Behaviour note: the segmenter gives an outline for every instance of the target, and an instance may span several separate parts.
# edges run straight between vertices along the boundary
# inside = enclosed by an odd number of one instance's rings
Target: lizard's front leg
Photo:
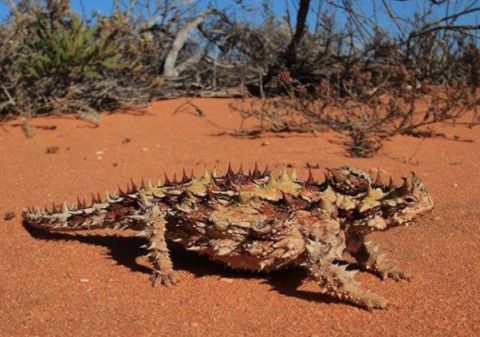
[[[362,288],[359,282],[354,279],[355,271],[348,271],[345,266],[340,266],[333,263],[334,257],[330,252],[332,248],[328,244],[312,241],[311,240],[307,246],[308,258],[307,267],[312,275],[319,283],[325,293],[337,298],[348,301],[354,304],[369,310],[377,308],[383,309],[387,308],[388,304],[387,300],[376,294]]]
[[[151,262],[153,267],[153,271],[151,277],[152,286],[162,284],[168,287],[178,282],[178,277],[173,269],[173,265],[169,253],[165,238],[166,226],[166,222],[161,211],[157,205],[150,205],[145,211],[144,219],[146,228],[142,234],[142,236],[146,236],[149,242],[147,246],[148,252],[147,256]]]
[[[413,278],[412,276],[395,265],[393,261],[389,260],[386,256],[386,254],[379,251],[379,245],[369,241],[365,242],[365,238],[362,234],[352,233],[347,240],[347,248],[349,252],[356,260],[362,269],[377,275],[383,279],[390,278],[394,279],[396,281],[405,280],[409,281]]]

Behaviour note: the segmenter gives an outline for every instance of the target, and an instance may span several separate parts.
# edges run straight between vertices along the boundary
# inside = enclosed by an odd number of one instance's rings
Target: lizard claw
[[[388,302],[386,299],[379,295],[372,293],[371,293],[357,301],[357,304],[361,307],[369,311],[371,311],[374,309],[387,309],[388,307]]]
[[[168,287],[169,287],[178,283],[179,281],[177,274],[173,271],[167,273],[163,273],[159,271],[154,271],[151,276],[150,279],[152,283],[152,286],[162,285]]]
[[[359,307],[365,309],[369,311],[373,311],[375,309],[388,309],[388,301],[383,297],[374,293],[367,291],[361,291],[361,293],[355,292],[347,294],[345,297],[354,304]]]
[[[399,281],[403,280],[407,281],[411,281],[413,278],[413,276],[407,272],[404,271],[397,267],[393,267],[391,268],[386,270],[381,273],[382,280],[383,279],[390,278],[398,282]]]

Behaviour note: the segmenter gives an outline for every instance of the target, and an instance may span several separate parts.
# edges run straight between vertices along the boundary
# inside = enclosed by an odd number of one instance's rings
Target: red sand
[[[207,114],[201,119],[190,114],[171,114],[184,100],[177,100],[154,103],[149,114],[140,117],[129,114],[105,115],[100,128],[91,128],[87,123],[70,118],[40,118],[32,121],[35,137],[27,140],[15,121],[0,125],[0,216],[12,210],[17,216],[11,221],[0,220],[0,336],[379,336],[480,336],[480,176],[480,136],[477,129],[457,128],[436,128],[447,135],[476,140],[472,143],[436,138],[423,140],[410,137],[394,137],[374,159],[349,159],[340,145],[336,145],[342,138],[337,134],[271,136],[250,140],[215,134],[238,127],[238,116],[228,111],[227,100],[196,100]],[[183,167],[200,174],[205,167],[224,169],[229,160],[235,166],[252,167],[255,161],[275,167],[284,164],[293,164],[304,175],[306,162],[319,164],[321,168],[348,165],[367,169],[379,167],[398,177],[414,170],[424,180],[436,203],[435,211],[412,226],[372,235],[398,263],[416,277],[411,283],[380,280],[362,272],[358,276],[364,286],[388,298],[392,306],[387,310],[368,312],[349,305],[332,301],[321,295],[314,281],[301,282],[306,274],[297,270],[278,271],[269,275],[234,272],[189,253],[174,248],[173,259],[182,283],[170,289],[150,286],[148,265],[138,248],[143,242],[124,233],[95,232],[82,234],[58,234],[49,240],[33,238],[21,225],[21,211],[24,206],[76,201],[77,195],[89,196],[91,192],[112,190],[119,182],[123,187],[130,177],[155,179],[165,171],[180,174]],[[46,149],[53,146],[60,148],[56,154],[47,154]],[[35,126],[56,126],[57,130],[43,130]],[[317,178],[323,174],[321,170],[314,170]]]

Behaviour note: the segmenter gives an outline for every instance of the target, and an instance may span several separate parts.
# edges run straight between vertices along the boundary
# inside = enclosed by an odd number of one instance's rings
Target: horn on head
[[[398,188],[401,190],[407,192],[409,192],[413,190],[413,185],[414,187],[413,180],[414,176],[410,176],[407,178],[403,177],[402,180],[403,180],[403,184]]]
[[[347,176],[343,173],[342,172],[341,170],[337,169],[333,169],[327,168],[328,171],[335,180],[337,182],[344,182],[347,180]]]

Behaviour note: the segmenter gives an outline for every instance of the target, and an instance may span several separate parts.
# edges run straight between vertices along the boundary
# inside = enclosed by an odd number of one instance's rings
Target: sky
[[[107,15],[111,13],[113,0],[71,0],[72,6],[74,10],[80,13],[87,19],[92,17],[92,12],[96,11],[102,14]],[[386,0],[391,3],[395,11],[403,17],[411,17],[415,12],[418,7],[427,4],[427,0],[396,1]],[[220,7],[230,7],[237,2],[242,2],[248,5],[252,5],[257,8],[261,8],[262,0],[200,0],[200,6],[205,8],[210,4]],[[373,18],[375,14],[373,3],[381,4],[380,0],[359,0],[356,2],[362,5],[356,10],[360,10],[366,17]],[[299,0],[269,0],[274,6],[274,12],[284,15],[286,8],[294,6]],[[260,22],[262,18],[260,11],[258,10],[244,14],[244,12],[239,12],[238,19],[243,19],[242,14],[246,20]],[[480,22],[479,14],[466,16],[457,23],[468,24],[476,24]],[[310,14],[309,25],[310,27],[314,26],[314,14],[320,2],[325,2],[325,0],[312,0],[312,10]],[[377,12],[379,22],[388,29],[388,25],[391,25],[391,21],[387,19],[386,14],[381,12]],[[8,12],[8,8],[4,1],[0,0],[0,18],[4,18]],[[437,6],[437,16],[439,17],[445,13],[445,6]],[[465,0],[456,0],[458,4],[465,4],[470,2]],[[339,24],[342,24],[341,10],[338,14]],[[336,4],[340,1],[332,1]],[[238,8],[233,5],[233,8]],[[125,0],[122,2],[129,2]]]

